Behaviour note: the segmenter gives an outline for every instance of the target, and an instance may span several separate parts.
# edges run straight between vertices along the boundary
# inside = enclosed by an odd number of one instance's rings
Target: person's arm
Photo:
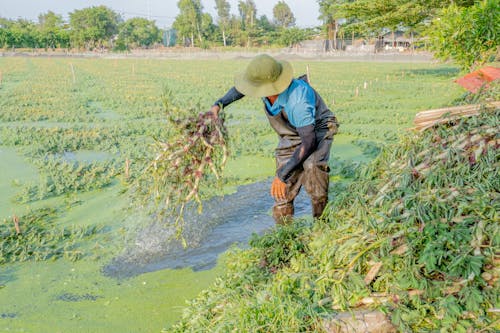
[[[226,94],[215,102],[211,108],[212,113],[213,111],[217,116],[222,106],[223,109],[224,108],[230,104],[244,97],[246,95],[241,94],[235,87],[232,87]]]
[[[301,139],[301,143],[295,150],[292,156],[285,165],[281,168],[277,170],[277,176],[281,181],[286,182],[291,175],[292,171],[293,171],[298,167],[315,151],[316,147],[316,138],[315,129],[314,125],[309,125],[297,128],[297,131]]]

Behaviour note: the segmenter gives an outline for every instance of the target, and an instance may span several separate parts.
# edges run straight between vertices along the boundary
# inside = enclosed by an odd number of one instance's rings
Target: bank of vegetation
[[[235,249],[226,259],[227,272],[210,288],[193,300],[185,311],[182,321],[172,328],[171,332],[322,332],[335,314],[363,309],[375,309],[387,314],[391,322],[401,332],[439,331],[444,332],[498,332],[500,227],[499,223],[500,199],[499,151],[500,109],[483,112],[477,116],[446,123],[420,133],[412,132],[403,136],[397,144],[387,146],[373,162],[359,170],[352,184],[330,202],[321,220],[312,223],[300,220],[252,240],[250,249]],[[494,99],[499,99],[497,85]]]

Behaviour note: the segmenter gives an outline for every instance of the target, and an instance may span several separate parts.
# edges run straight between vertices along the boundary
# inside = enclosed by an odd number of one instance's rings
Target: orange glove
[[[272,184],[271,189],[271,194],[275,199],[282,200],[286,198],[286,184],[277,177],[275,177]]]

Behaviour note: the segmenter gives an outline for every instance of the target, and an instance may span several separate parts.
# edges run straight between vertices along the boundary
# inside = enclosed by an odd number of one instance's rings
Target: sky
[[[12,19],[24,18],[33,21],[38,21],[38,15],[49,10],[61,15],[66,19],[70,18],[68,14],[76,9],[80,9],[93,6],[105,5],[120,14],[125,19],[133,17],[145,17],[156,21],[158,27],[163,28],[170,27],[179,11],[177,7],[178,0],[130,0],[126,1],[114,0],[0,0],[0,17]],[[317,0],[285,0],[291,9],[296,19],[296,25],[300,27],[313,27],[322,24],[318,19],[319,11]],[[273,19],[272,9],[279,0],[254,0],[257,7],[257,16],[266,15],[269,19]],[[215,0],[201,0],[204,12],[210,13],[216,19]],[[238,14],[237,4],[239,0],[228,0],[231,6],[231,13]]]

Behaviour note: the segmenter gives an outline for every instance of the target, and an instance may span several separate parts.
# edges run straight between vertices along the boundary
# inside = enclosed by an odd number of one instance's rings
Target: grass
[[[124,177],[124,163],[129,158],[132,179],[141,172],[153,153],[149,148],[153,137],[168,138],[169,129],[165,127],[161,96],[165,86],[169,87],[180,105],[196,105],[204,111],[231,86],[233,74],[248,62],[241,60],[223,60],[104,59],[1,57],[0,65],[3,78],[0,88],[0,190],[0,221],[11,221],[12,215],[22,216],[39,209],[56,209],[57,213],[50,222],[53,228],[99,228],[97,232],[75,246],[82,254],[80,260],[73,262],[68,260],[15,262],[2,265],[0,273],[0,315],[0,328],[53,333],[55,321],[60,331],[156,331],[180,318],[180,306],[213,281],[219,270],[197,273],[188,270],[156,272],[121,282],[101,276],[100,268],[121,251],[130,232],[137,229],[139,221],[126,220],[127,197],[123,195],[130,181]],[[449,65],[405,63],[342,63],[341,62],[292,62],[298,75],[309,65],[313,84],[333,109],[341,123],[340,133],[334,140],[331,163],[336,183],[352,174],[352,166],[374,158],[369,145],[378,147],[392,141],[409,126],[415,113],[424,109],[444,106],[462,93],[452,82],[457,70]],[[225,192],[233,191],[236,185],[266,179],[274,174],[273,150],[277,140],[267,123],[259,100],[247,98],[227,108],[231,155],[226,171]],[[39,191],[24,203],[15,198],[33,188],[48,189],[51,184],[58,187],[53,191]],[[90,175],[104,170],[105,178],[92,177],[78,188],[73,185],[81,179],[78,169]],[[57,302],[57,297],[64,294],[72,295],[83,302]],[[73,168],[65,164],[71,155],[87,157],[71,161]],[[73,81],[71,65],[76,73]],[[95,160],[87,158],[97,153]]]

